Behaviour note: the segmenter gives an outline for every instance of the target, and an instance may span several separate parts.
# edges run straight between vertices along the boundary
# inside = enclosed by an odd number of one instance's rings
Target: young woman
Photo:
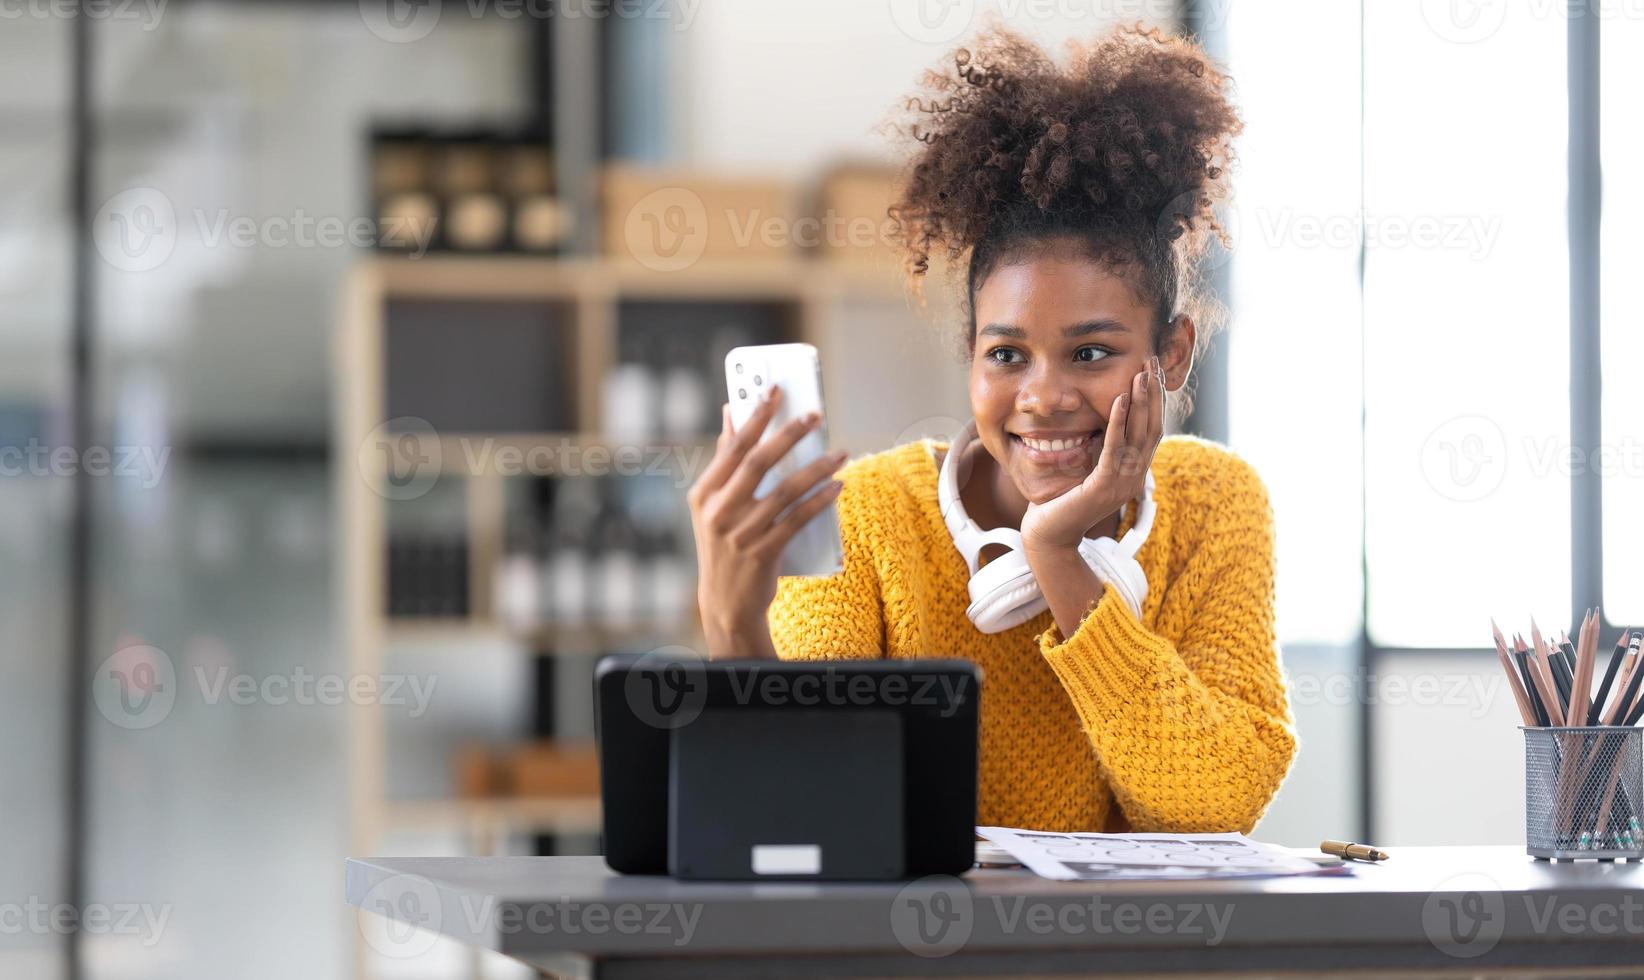
[[[714,459],[689,493],[700,568],[699,604],[712,655],[797,658],[962,657],[982,667],[979,823],[1063,831],[1248,831],[1264,813],[1293,761],[1296,742],[1275,642],[1273,522],[1263,486],[1251,467],[1219,445],[1182,435],[1161,439],[1166,414],[1181,411],[1193,365],[1213,325],[1193,272],[1217,226],[1211,205],[1224,196],[1231,140],[1241,126],[1220,73],[1190,41],[1127,28],[1078,51],[1065,69],[1020,37],[998,31],[954,55],[952,70],[928,74],[929,97],[910,99],[914,160],[896,215],[916,276],[938,252],[967,272],[970,400],[976,420],[951,444],[917,442],[851,462],[838,453],[795,475],[764,500],[752,496],[763,474],[817,421],[801,418],[759,445],[779,392],[738,432],[726,421]],[[776,557],[795,529],[838,499],[845,569],[830,578],[778,578]],[[824,480],[829,485],[778,521],[785,508]]]

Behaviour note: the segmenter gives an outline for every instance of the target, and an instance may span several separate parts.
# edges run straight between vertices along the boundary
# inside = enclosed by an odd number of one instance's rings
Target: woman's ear
[[[1172,392],[1182,390],[1191,374],[1196,346],[1196,327],[1190,315],[1180,314],[1171,322],[1159,352],[1160,363],[1164,373],[1166,390]]]

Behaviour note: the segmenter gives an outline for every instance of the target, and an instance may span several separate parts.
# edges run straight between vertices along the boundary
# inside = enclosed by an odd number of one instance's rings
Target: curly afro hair
[[[1115,29],[1087,46],[1075,46],[1067,67],[1059,67],[1038,45],[999,27],[951,55],[951,68],[925,72],[924,94],[906,100],[909,118],[896,129],[915,144],[903,192],[890,210],[916,284],[936,253],[955,263],[968,256],[966,303],[995,266],[1045,249],[1073,246],[1127,276],[1137,296],[1158,311],[1155,338],[1183,312],[1195,318],[1201,347],[1221,314],[1199,285],[1199,262],[1212,237],[1229,244],[1212,208],[1226,196],[1232,141],[1243,125],[1225,93],[1227,80],[1196,43],[1138,26]]]

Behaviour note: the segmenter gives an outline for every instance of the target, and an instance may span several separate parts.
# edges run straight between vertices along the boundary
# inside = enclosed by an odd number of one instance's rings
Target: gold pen
[[[1370,861],[1380,861],[1388,859],[1388,853],[1368,845],[1335,840],[1324,840],[1320,846],[1321,851],[1349,860]]]

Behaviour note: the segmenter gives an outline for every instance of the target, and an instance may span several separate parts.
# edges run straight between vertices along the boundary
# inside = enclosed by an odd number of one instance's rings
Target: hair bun
[[[903,132],[918,143],[902,197],[893,209],[913,273],[923,273],[937,249],[956,259],[992,236],[1059,228],[1129,230],[1135,248],[1144,233],[1160,236],[1184,260],[1200,254],[1210,234],[1226,237],[1212,209],[1225,196],[1232,137],[1243,127],[1224,91],[1226,80],[1197,44],[1138,25],[1112,30],[1089,45],[1074,46],[1066,67],[1059,66],[1036,45],[1010,30],[995,28],[952,55],[950,68],[924,74],[924,94],[909,99]]]

